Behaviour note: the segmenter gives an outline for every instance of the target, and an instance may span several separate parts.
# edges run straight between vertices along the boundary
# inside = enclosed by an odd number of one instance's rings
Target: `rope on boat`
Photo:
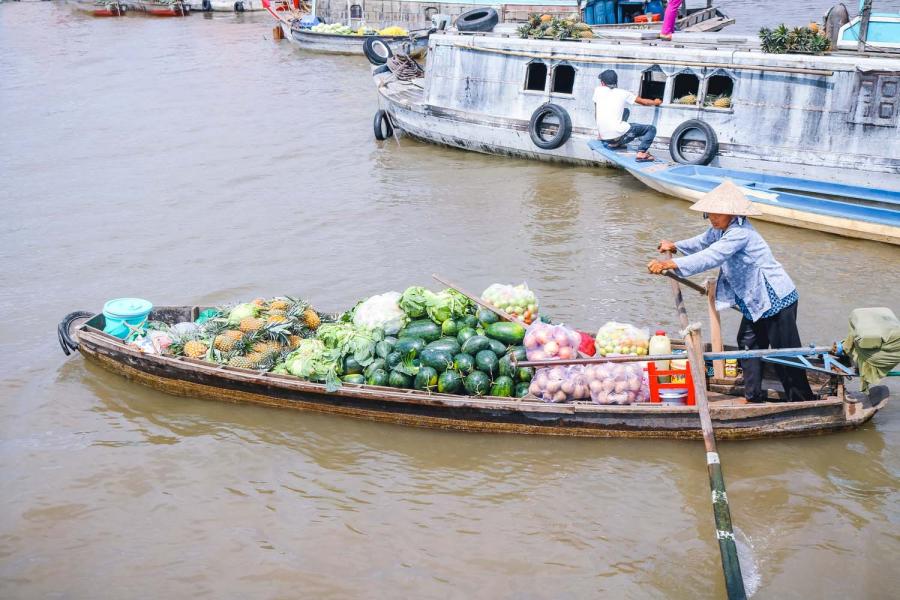
[[[424,69],[413,59],[407,54],[398,53],[388,58],[386,63],[390,71],[398,80],[405,81],[410,81],[424,76]]]
[[[58,336],[58,340],[63,351],[67,357],[71,352],[78,349],[78,343],[71,338],[69,329],[72,323],[79,319],[90,318],[94,316],[94,313],[86,311],[74,311],[65,316],[59,324],[57,330]]]

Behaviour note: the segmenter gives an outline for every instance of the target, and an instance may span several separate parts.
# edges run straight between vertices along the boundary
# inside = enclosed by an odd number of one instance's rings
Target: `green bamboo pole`
[[[688,352],[689,364],[695,392],[695,400],[699,410],[702,433],[706,450],[707,464],[717,539],[719,546],[728,600],[745,600],[747,596],[745,590],[739,562],[722,468],[710,415],[705,383],[706,379],[699,325],[690,325],[680,285],[676,280],[670,279],[671,286],[686,348]]]

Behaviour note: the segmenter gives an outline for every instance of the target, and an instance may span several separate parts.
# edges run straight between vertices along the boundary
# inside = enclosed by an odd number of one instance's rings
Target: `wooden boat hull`
[[[866,188],[703,166],[681,165],[660,161],[652,163],[636,163],[633,152],[616,152],[605,149],[599,142],[593,141],[589,145],[601,156],[623,168],[644,184],[662,193],[694,202],[727,178],[736,183],[764,214],[753,218],[772,222],[832,233],[844,236],[900,245],[900,191]]]
[[[289,23],[280,22],[285,38],[299,48],[307,51],[325,54],[354,55],[364,56],[363,41],[368,37],[376,37],[386,43],[394,53],[406,51],[412,58],[421,58],[427,50],[427,37],[416,38],[412,43],[407,36],[353,36],[318,33],[305,30],[292,29]]]
[[[90,3],[76,3],[76,9],[84,13],[97,17],[112,17],[125,16],[127,13],[127,5],[122,3],[111,2],[106,4]]]
[[[193,359],[144,354],[93,327],[98,317],[74,331],[74,337],[83,356],[104,368],[148,387],[174,395],[203,399],[243,403],[335,414],[368,420],[439,429],[566,436],[701,439],[699,416],[696,407],[651,405],[601,406],[588,403],[549,404],[534,400],[484,397],[478,398],[382,387],[345,384],[338,392],[328,393],[323,385],[309,382],[294,377],[221,366]],[[761,405],[717,405],[710,410],[717,434],[721,439],[742,439],[819,434],[858,427],[867,421],[887,403],[888,394],[885,386],[874,386],[867,395],[850,395],[802,403],[772,403]]]
[[[164,17],[183,17],[190,15],[190,9],[189,5],[179,2],[171,4],[160,4],[148,2],[138,2],[135,6],[140,10],[151,16]]]

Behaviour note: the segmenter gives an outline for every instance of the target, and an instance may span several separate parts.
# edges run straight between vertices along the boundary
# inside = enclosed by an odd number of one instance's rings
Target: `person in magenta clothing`
[[[661,32],[659,37],[666,40],[671,40],[675,28],[675,24],[682,0],[669,0],[666,7]]]

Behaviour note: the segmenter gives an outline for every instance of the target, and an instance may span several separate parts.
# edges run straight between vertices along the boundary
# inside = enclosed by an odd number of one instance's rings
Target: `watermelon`
[[[421,338],[427,342],[435,341],[441,337],[441,327],[436,324],[429,319],[421,319],[409,323],[404,329],[400,331],[399,336],[402,340],[403,337]]]
[[[526,382],[521,382],[516,384],[515,389],[515,397],[520,398],[527,396],[529,392],[529,388],[530,384]]]
[[[513,397],[515,390],[515,386],[512,378],[505,376],[501,376],[495,379],[490,391],[490,396],[507,397]]]
[[[346,383],[359,384],[365,384],[367,380],[365,376],[359,373],[355,373],[351,374],[346,374],[341,380]]]
[[[443,337],[436,341],[429,343],[426,347],[426,349],[437,349],[446,350],[454,354],[460,352],[461,346],[455,338],[451,337]]]
[[[447,319],[442,323],[441,328],[442,335],[447,336],[456,336],[460,328],[456,322],[452,319]]]
[[[498,357],[502,357],[506,354],[508,349],[507,345],[497,340],[493,339],[489,339],[489,349],[493,351]]]
[[[506,355],[499,359],[498,366],[498,373],[502,376],[514,377],[516,370],[513,366],[510,356]]]
[[[388,376],[388,385],[397,388],[412,388],[413,384],[413,378],[410,376],[393,369]]]
[[[516,377],[517,381],[521,382],[526,383],[530,382],[533,377],[534,373],[534,369],[530,367],[519,367],[516,371]]]
[[[386,339],[376,343],[375,348],[375,353],[379,358],[386,359],[388,354],[393,350],[394,344],[396,340],[394,342],[390,342]]]
[[[385,360],[385,366],[387,370],[392,370],[401,363],[403,359],[403,355],[398,351],[392,351]]]
[[[469,394],[476,395],[484,395],[489,391],[490,385],[490,379],[488,375],[480,371],[474,371],[466,377],[464,381],[464,387]]]
[[[527,357],[526,351],[523,346],[514,346],[508,350],[507,354],[515,357],[517,361],[525,361]]]
[[[448,370],[440,375],[438,378],[437,387],[439,393],[458,394],[463,388],[461,375],[457,372]]]
[[[486,335],[491,338],[500,341],[507,345],[512,345],[521,344],[525,335],[525,327],[517,323],[509,322],[498,322],[490,324],[485,327]]]
[[[414,389],[429,391],[436,389],[438,382],[438,373],[435,369],[428,366],[422,366],[414,379]]]
[[[377,369],[367,377],[367,383],[370,385],[385,386],[389,386],[389,376],[387,371],[383,369]]]
[[[384,359],[379,358],[374,360],[365,368],[364,373],[365,376],[368,377],[377,370],[381,369],[385,369],[385,364],[386,364]]]
[[[490,310],[482,308],[477,311],[477,318],[482,327],[485,327],[490,324],[496,323],[499,321],[499,317],[497,314]]]
[[[399,352],[401,356],[405,357],[412,353],[413,356],[417,356],[425,347],[426,343],[422,338],[414,337],[401,337],[394,346],[394,351]]]
[[[471,314],[468,314],[462,319],[465,326],[473,329],[478,325],[478,320],[476,316]]]
[[[343,365],[343,371],[346,375],[359,374],[363,374],[363,367],[359,363],[352,355],[348,355],[344,360]]]
[[[468,339],[476,335],[475,329],[468,327],[464,327],[459,330],[457,336],[457,340],[460,345],[464,344]]]
[[[472,372],[475,368],[475,361],[472,355],[463,353],[459,353],[454,356],[454,368],[462,374],[466,375]]]
[[[475,365],[476,369],[492,376],[498,372],[498,359],[496,355],[493,351],[487,349],[478,352],[475,356]]]
[[[426,348],[420,355],[421,364],[427,367],[434,369],[438,372],[442,372],[454,366],[454,354],[448,350],[440,348]]]
[[[469,338],[461,347],[461,351],[465,353],[475,355],[480,351],[485,350],[490,348],[490,340],[484,336],[476,335]]]

